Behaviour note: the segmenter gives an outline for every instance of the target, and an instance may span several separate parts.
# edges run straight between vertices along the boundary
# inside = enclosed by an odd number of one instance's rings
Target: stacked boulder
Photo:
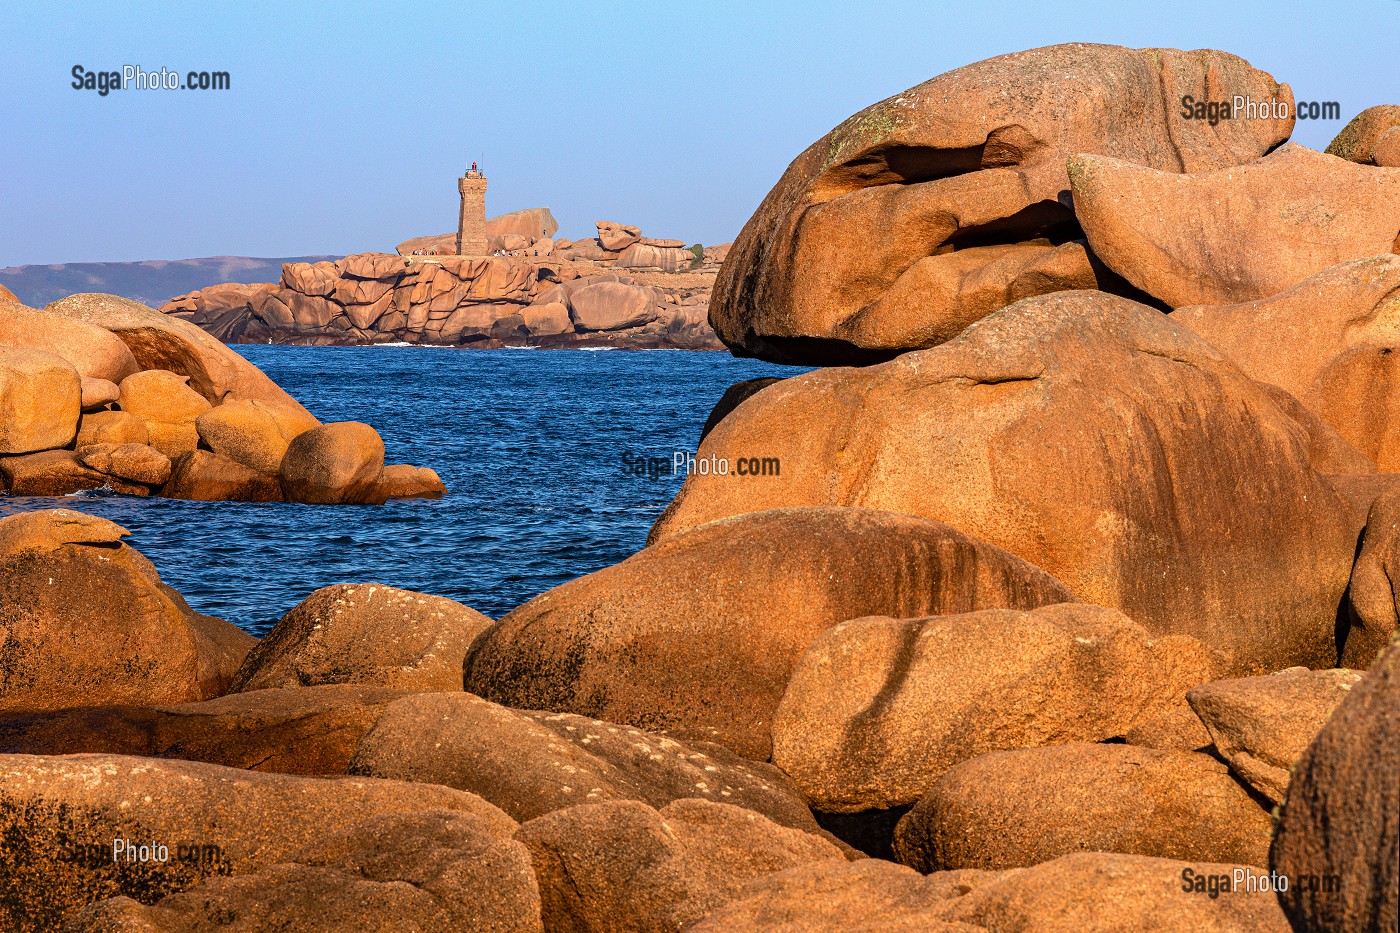
[[[11,301],[0,304],[0,489],[15,496],[58,496],[100,487],[131,495],[207,500],[286,501],[327,504],[376,503],[392,498],[442,494],[446,490],[432,471],[384,464],[384,444],[372,427],[355,423],[323,424],[259,370],[198,327],[116,296],[83,294],[67,297],[38,311]]]
[[[1394,929],[1400,918],[1400,609],[1400,489],[1391,473],[1386,386],[1366,383],[1390,352],[1389,177],[1379,159],[1349,161],[1284,147],[1288,121],[1237,121],[1213,128],[1181,116],[1174,96],[1216,101],[1223,89],[1291,101],[1289,88],[1224,53],[1069,45],[1006,56],[948,74],[855,116],[797,159],[724,261],[712,320],[734,351],[827,368],[734,386],[715,407],[690,475],[638,555],[542,594],[494,622],[460,606],[375,585],[324,589],[290,612],[262,642],[178,652],[127,690],[83,692],[80,672],[35,649],[6,652],[5,678],[35,685],[0,727],[0,924],[13,929],[202,930],[237,918],[252,928],[1020,931]],[[25,580],[61,579],[81,602],[101,582],[87,549],[109,547],[119,531],[55,514],[0,520],[0,555],[19,584],[0,590],[1,644],[33,645],[68,624],[58,598]],[[141,658],[116,633],[205,632],[168,592],[114,620],[80,618],[109,642],[115,671]],[[1200,228],[1225,241],[1164,237],[1150,250],[1127,218],[1171,191],[1193,198]],[[195,843],[173,866],[110,858],[114,836]],[[552,292],[572,321],[609,279]],[[1251,268],[1247,203],[1261,202],[1259,255],[1293,265]],[[148,590],[154,577],[130,557],[103,572]],[[178,444],[191,403],[156,435]],[[596,321],[635,320],[624,305]],[[294,734],[300,755],[276,753]]]

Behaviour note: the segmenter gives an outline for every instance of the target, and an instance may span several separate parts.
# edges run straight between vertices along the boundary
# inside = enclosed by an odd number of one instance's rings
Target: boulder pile
[[[390,498],[442,495],[446,490],[433,470],[386,464],[384,444],[372,426],[351,422],[324,424],[259,370],[200,327],[112,295],[77,294],[38,310],[0,299],[0,491],[17,496],[59,496],[100,487],[129,495],[201,500],[282,501],[327,504],[381,503]]]
[[[1397,328],[1390,110],[1367,112],[1326,155],[1286,145],[1292,119],[1201,121],[1182,116],[1177,97],[1292,101],[1288,86],[1224,53],[1068,45],[1005,56],[947,74],[856,115],[798,157],[746,228],[723,265],[711,320],[734,352],[825,367],[793,378],[739,383],[717,400],[687,480],[637,555],[541,594],[496,621],[445,600],[366,583],[318,590],[258,643],[190,610],[108,523],[56,511],[0,520],[0,865],[0,928],[20,930],[370,929],[808,931],[1394,930],[1400,919],[1399,499],[1387,372]],[[169,399],[132,416],[158,445],[184,444],[236,373],[208,367],[174,378],[141,372],[132,390]],[[637,326],[611,272],[534,280],[575,326]],[[41,391],[80,409],[85,385],[17,343],[13,399]],[[308,465],[291,476],[306,498],[321,496],[335,451],[324,425],[295,437]],[[622,254],[648,245],[633,227],[601,223],[596,248]],[[151,458],[112,448],[91,461],[145,471]],[[470,279],[508,283],[511,257],[491,257]],[[294,272],[329,300],[347,277]],[[121,368],[120,349],[93,341],[86,352]]]
[[[709,291],[727,246],[687,250],[681,241],[647,238],[636,228],[599,220],[597,238],[574,241],[551,238],[557,226],[547,209],[534,209],[491,219],[491,256],[458,257],[453,235],[418,238],[399,245],[399,255],[365,252],[333,262],[285,264],[279,283],[215,285],[174,298],[160,311],[194,323],[226,342],[269,342],[320,345],[398,342],[484,348],[508,346],[613,346],[633,348],[723,349],[708,322]]]

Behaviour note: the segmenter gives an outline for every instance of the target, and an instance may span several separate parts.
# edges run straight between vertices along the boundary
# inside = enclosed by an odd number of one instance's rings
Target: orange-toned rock
[[[318,589],[284,616],[247,656],[232,686],[236,692],[268,688],[343,683],[417,690],[461,690],[463,656],[474,638],[493,623],[486,616],[450,599],[374,584],[339,584]]]
[[[201,501],[225,501],[274,502],[283,501],[282,489],[276,477],[272,477],[212,452],[196,449],[181,454],[172,459],[172,468],[169,480],[161,490],[161,495],[170,498]]]
[[[401,464],[385,465],[379,481],[374,499],[438,498],[447,493],[447,488],[436,472],[430,468]]]
[[[111,331],[127,345],[141,369],[166,369],[188,377],[191,388],[216,405],[229,398],[269,400],[295,406],[300,405],[256,367],[196,325],[129,300],[110,295],[77,294],[46,306],[44,313],[87,322]]]
[[[184,611],[164,593],[153,565],[121,540],[129,532],[110,521],[66,510],[23,513],[0,520],[0,640],[6,648],[0,667],[0,710],[39,710],[107,703],[159,704],[202,699],[197,645]]]
[[[602,249],[613,252],[619,252],[640,241],[640,228],[630,225],[624,225],[609,221],[596,221],[597,240]]]
[[[1087,851],[1064,856],[1032,867],[997,872],[969,870],[923,874],[878,858],[845,863],[819,862],[795,867],[750,884],[740,898],[718,909],[689,929],[690,933],[843,933],[854,930],[906,933],[1119,933],[1132,929],[1160,933],[1291,933],[1274,891],[1258,886],[1259,869],[1249,869],[1256,877],[1255,887],[1220,892],[1220,878],[1232,879],[1247,866],[1166,859]],[[1192,882],[1185,891],[1183,876]]]
[[[94,444],[78,448],[75,455],[85,465],[104,474],[146,485],[158,486],[166,482],[171,472],[171,462],[168,457],[151,447],[137,444]]]
[[[7,302],[17,304],[22,304],[16,295],[4,285],[0,284],[0,302]]]
[[[498,810],[471,794],[436,786],[357,778],[328,779],[254,772],[202,763],[106,755],[45,756],[0,756],[0,831],[10,842],[0,850],[0,928],[15,930],[55,930],[63,916],[101,897],[126,894],[150,900],[185,889],[210,876],[248,874],[288,860],[305,847],[377,816],[445,811],[468,814],[499,837],[509,837],[517,824]],[[169,847],[166,862],[112,859],[114,839],[130,840],[133,846],[159,843]]]
[[[1266,866],[1271,829],[1269,812],[1255,800],[1220,761],[1207,754],[1112,744],[1076,743],[987,754],[956,765],[935,783],[926,797],[900,820],[893,843],[898,861],[924,872],[961,869],[997,870],[1034,865],[1080,851],[1114,852],[1153,857]]]
[[[635,327],[657,319],[657,297],[652,289],[642,286],[603,281],[587,283],[570,294],[569,299],[573,320],[579,331],[606,331]]]
[[[543,303],[522,308],[521,315],[525,325],[532,336],[545,336],[570,333],[574,332],[574,325],[566,305],[560,302]]]
[[[282,488],[287,501],[315,504],[359,504],[377,500],[377,483],[384,467],[385,450],[382,439],[372,427],[358,422],[334,422],[301,433],[290,444],[281,464]]]
[[[1296,930],[1395,930],[1400,922],[1400,637],[1394,637],[1359,683],[1348,692],[1292,770],[1292,778],[1273,841],[1269,864],[1273,870],[1297,881],[1279,898]]]
[[[819,811],[857,812],[916,803],[951,766],[988,752],[1080,741],[1100,741],[1120,736],[1142,720],[1168,710],[1190,688],[1212,679],[1216,661],[1201,643],[1180,635],[1156,639],[1114,609],[1067,603],[1026,612],[1003,609],[925,619],[862,618],[843,623],[818,636],[800,660],[774,717],[772,761],[793,779]]]
[[[953,341],[863,369],[830,368],[790,378],[763,389],[724,418],[699,447],[696,463],[768,458],[782,465],[780,475],[750,477],[692,472],[650,538],[659,542],[716,519],[777,507],[842,505],[881,509],[941,521],[1017,555],[1055,575],[1081,600],[1119,609],[1154,634],[1188,634],[1232,656],[1230,674],[1262,673],[1291,666],[1336,666],[1336,617],[1356,548],[1353,508],[1311,467],[1311,438],[1260,387],[1198,336],[1152,308],[1098,292],[1064,292],[1021,301],[978,322]]]
[[[120,392],[118,385],[108,380],[82,376],[80,387],[80,396],[81,408],[84,413],[102,410],[119,400]]]
[[[527,849],[494,825],[466,812],[430,811],[376,816],[315,842],[264,870],[230,877],[212,877],[193,888],[167,896],[151,907],[129,897],[110,898],[82,909],[64,926],[92,933],[141,930],[145,933],[174,933],[231,927],[252,930],[414,931],[424,933],[543,933],[540,900]]]
[[[1321,671],[1293,668],[1275,674],[1211,682],[1197,686],[1187,693],[1188,701],[1212,736],[1212,744],[1237,777],[1276,804],[1283,803],[1292,769],[1337,706],[1362,677],[1362,671],[1339,669]]]
[[[1263,158],[1246,165],[1187,175],[1155,170],[1126,160],[1094,155],[1075,155],[1069,162],[1075,210],[1096,256],[1135,286],[1174,307],[1250,302],[1278,294],[1337,264],[1394,251],[1400,226],[1400,170],[1359,165],[1291,143]]]
[[[76,433],[81,407],[81,384],[79,374],[65,358],[45,351],[0,347],[0,454],[20,454],[62,447],[72,441]]]
[[[1099,153],[1169,172],[1200,172],[1226,168],[1258,158],[1288,138],[1294,119],[1236,120],[1218,124],[1181,118],[1181,97],[1227,102],[1234,93],[1292,104],[1292,91],[1238,57],[1215,51],[1141,50],[1079,42],[1004,55],[951,71],[853,115],[796,158],[741,232],[719,273],[710,310],[710,321],[725,344],[740,354],[793,363],[867,362],[935,341],[977,316],[999,291],[1018,297],[1087,280],[1086,271],[1073,254],[1046,253],[1048,269],[1036,271],[1035,257],[1023,254],[1013,262],[1002,249],[981,254],[1003,268],[982,273],[959,251],[1040,241],[1052,248],[1082,236],[1073,208],[1059,199],[1070,188],[1065,159],[1076,153]],[[918,298],[923,281],[937,289],[925,302]]]
[[[0,754],[68,755],[77,754],[114,754],[199,761],[262,772],[311,775],[344,775],[360,738],[374,725],[389,704],[405,695],[403,691],[372,687],[330,685],[252,691],[203,701],[155,707],[125,705],[81,707],[0,716]]]
[[[232,400],[205,412],[196,418],[196,426],[201,440],[216,453],[270,476],[277,475],[290,442],[300,434],[319,426],[319,422],[300,408],[262,401]]]
[[[486,222],[486,232],[488,236],[503,236],[511,233],[520,235],[532,241],[551,237],[558,231],[558,224],[548,207],[522,209],[490,218]]]
[[[1371,504],[1366,520],[1362,544],[1353,568],[1347,595],[1346,618],[1348,625],[1340,651],[1340,666],[1364,671],[1373,665],[1400,625],[1400,609],[1395,581],[1400,578],[1400,485],[1378,495]]]
[[[676,272],[688,267],[694,257],[686,249],[661,247],[641,242],[636,242],[626,248],[618,258],[616,265],[619,268],[654,269],[666,272]]]
[[[143,487],[127,484],[84,466],[72,450],[51,450],[25,455],[0,457],[0,487],[11,495],[55,497],[110,485],[119,491],[139,495],[149,494],[149,490]]]
[[[1400,472],[1400,356],[1393,353],[1400,345],[1400,256],[1385,255],[1350,261],[1326,270],[1277,295],[1254,302],[1181,308],[1171,317],[1202,336],[1251,376],[1285,389],[1375,463],[1382,473]]]
[[[1326,149],[1327,153],[1354,162],[1363,164],[1386,165],[1393,164],[1376,158],[1378,147],[1389,132],[1400,126],[1400,105],[1379,105],[1364,110],[1350,121]]]
[[[0,346],[43,351],[63,357],[84,377],[118,382],[138,369],[137,363],[131,352],[118,337],[98,326],[37,311],[18,304],[0,304]]]
[[[464,664],[466,690],[511,707],[570,712],[675,735],[719,742],[747,757],[767,760],[771,752],[770,724],[793,671],[812,640],[839,622],[872,614],[906,618],[997,608],[1028,608],[1071,599],[1061,585],[1043,571],[948,526],[904,515],[864,509],[789,509],[745,515],[680,533],[617,564],[549,591],[511,612],[474,642]]]
[[[102,443],[124,444],[131,443],[144,445],[148,443],[149,437],[145,422],[131,413],[122,411],[100,411],[84,414],[79,422],[76,444],[79,447]]]
[[[1380,167],[1400,168],[1400,125],[1386,131],[1378,140],[1372,151],[1372,161]]]
[[[144,370],[122,380],[119,403],[122,410],[141,418],[146,424],[149,444],[172,459],[194,451],[198,445],[197,418],[212,407],[207,400],[188,386],[188,377],[166,370]]]
[[[523,824],[515,837],[528,847],[541,894],[543,916],[546,930],[680,930],[738,896],[747,884],[782,870],[805,863],[846,861],[836,845],[809,833],[779,826],[753,811],[697,798],[672,802],[658,811],[633,800],[585,805],[552,812]]]

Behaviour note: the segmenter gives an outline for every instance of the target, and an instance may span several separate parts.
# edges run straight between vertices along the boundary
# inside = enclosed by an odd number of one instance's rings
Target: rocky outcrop
[[[1279,897],[1295,929],[1357,931],[1396,929],[1400,921],[1400,637],[1395,637],[1358,684],[1350,690],[1296,764],[1271,850],[1270,865],[1276,871],[1298,881]]]
[[[1195,687],[1187,695],[1188,702],[1209,731],[1214,747],[1238,777],[1277,805],[1283,802],[1292,769],[1335,708],[1362,677],[1361,671],[1341,669],[1318,671],[1296,668],[1270,675],[1214,682]]]
[[[1259,158],[1289,137],[1293,119],[1238,120],[1214,125],[1181,117],[1180,97],[1219,101],[1230,93],[1292,104],[1292,90],[1235,56],[1216,51],[1136,50],[1107,45],[1067,44],[992,58],[932,79],[850,117],[796,158],[740,234],[717,282],[710,323],[733,352],[784,362],[822,365],[869,361],[948,340],[969,323],[1010,301],[1069,287],[1132,290],[1085,251],[1075,210],[1061,195],[1071,187],[1065,160],[1076,153],[1100,153],[1168,172],[1198,172],[1226,168]]]
[[[1359,165],[1291,143],[1257,161],[1195,174],[1178,174],[1107,156],[1077,154],[1069,162],[1075,211],[1095,254],[1132,284],[1174,308],[1200,304],[1219,305],[1260,300],[1279,293],[1334,265],[1394,251],[1400,226],[1400,170]]]
[[[287,264],[279,285],[221,286],[177,297],[161,309],[169,315],[198,324],[222,340],[233,342],[272,342],[322,345],[396,342],[487,348],[511,345],[717,349],[721,347],[706,323],[711,273],[665,275],[670,267],[680,268],[679,260],[661,263],[573,262],[550,243],[547,256],[533,256],[530,249],[483,257],[358,254],[333,263]],[[607,297],[595,293],[578,305],[572,300],[576,286],[595,286],[610,283]],[[674,249],[689,263],[695,257],[688,251]],[[609,271],[612,266],[630,269],[626,276]],[[657,249],[640,243],[634,249]]]
[[[854,812],[916,803],[951,766],[987,752],[1120,737],[1136,724],[1177,704],[1187,689],[1210,679],[1214,662],[1209,651],[1192,638],[1171,635],[1153,642],[1147,632],[1113,609],[1065,603],[1029,611],[993,610],[928,619],[899,620],[869,617],[843,623],[818,636],[799,662],[777,711],[773,727],[773,762],[790,775],[819,811]]]
[[[783,380],[750,397],[710,432],[696,458],[769,457],[782,463],[781,476],[691,475],[651,533],[657,543],[713,520],[776,507],[847,505],[941,520],[1053,573],[1080,600],[1119,609],[1152,633],[1189,635],[1232,656],[1231,673],[1264,673],[1295,665],[1336,666],[1336,620],[1357,544],[1352,510],[1311,465],[1310,438],[1263,390],[1196,335],[1152,308],[1097,292],[1069,292],[1023,300],[982,320],[951,342],[864,369],[830,368]]]
[[[100,487],[124,494],[201,500],[288,501],[322,504],[382,503],[390,498],[442,495],[447,490],[431,469],[385,464],[383,444],[374,428],[351,422],[324,425],[249,362],[197,326],[116,296],[79,293],[38,311],[11,303],[0,303],[0,492],[24,496],[59,496]]]
[[[899,823],[894,844],[898,860],[923,872],[956,869],[1001,869],[1030,866],[1079,851],[1113,852],[1185,860],[1266,866],[1271,828],[1269,814],[1216,758],[1204,754],[1112,744],[1068,744],[987,754],[962,763],[949,770]]]
[[[309,775],[345,775],[356,746],[392,702],[406,694],[399,689],[338,685],[256,690],[198,702],[153,707],[125,705],[82,706],[41,712],[11,713],[0,717],[0,754],[65,755],[93,753],[191,760],[255,771]]]
[[[203,699],[215,695],[220,686],[218,646],[196,632],[188,606],[164,588],[154,567],[138,552],[120,541],[130,532],[110,521],[66,510],[21,513],[0,520],[0,706],[0,710],[28,712],[98,704],[157,705]],[[200,623],[207,631],[233,627],[218,619]]]
[[[747,757],[767,760],[771,751],[770,724],[789,679],[810,642],[835,624],[867,615],[913,618],[994,608],[1030,608],[1071,599],[1062,586],[1045,572],[948,526],[905,515],[862,509],[781,509],[701,526],[644,550],[625,561],[542,594],[507,615],[474,642],[464,663],[466,690],[511,707],[567,712],[722,744]]]
[[[1342,130],[1326,149],[1327,153],[1353,162],[1388,167],[1400,167],[1400,133],[1391,132],[1400,128],[1400,105],[1380,105],[1363,110]]]
[[[442,787],[362,778],[324,779],[252,772],[196,762],[101,755],[48,756],[0,755],[0,833],[9,841],[0,851],[0,927],[18,931],[55,929],[63,916],[99,898],[122,895],[150,902],[220,874],[242,875],[293,860],[304,847],[376,816],[441,811],[462,812],[503,837],[514,832],[515,821],[474,795]],[[135,846],[166,846],[166,860],[138,857]],[[114,857],[114,839],[134,846],[130,858]]]
[[[421,933],[543,933],[539,895],[527,849],[494,821],[464,812],[432,810],[377,816],[318,840],[276,864],[250,874],[214,878],[148,906],[130,897],[109,898],[75,913],[63,930],[96,933],[140,930],[144,933],[185,933],[205,929],[378,931],[411,930]]]
[[[1196,306],[1179,309],[1171,317],[1206,339],[1252,377],[1285,389],[1310,411],[1315,413],[1386,473],[1400,472],[1400,372],[1392,352],[1400,347],[1400,256],[1388,255],[1355,260],[1332,267],[1275,296],[1241,304]],[[1279,334],[1290,335],[1282,345]]]
[[[462,686],[462,660],[471,641],[493,623],[487,617],[453,600],[374,584],[340,584],[319,589],[283,617],[249,654],[233,683],[234,691],[255,691],[268,688],[341,684],[388,687],[405,690],[460,690]]]
[[[703,800],[680,800],[657,810],[632,801],[583,805],[551,813],[523,824],[515,837],[528,848],[540,892],[546,930],[652,931],[681,929],[738,896],[747,884],[800,864],[845,861],[837,846],[810,834],[776,825],[753,811]]]
[[[439,784],[476,793],[521,822],[575,805],[634,799],[659,809],[676,800],[696,797],[754,810],[777,824],[816,833],[820,831],[803,797],[782,772],[770,766],[744,759],[715,745],[692,746],[662,735],[576,715],[510,709],[461,691],[453,693],[422,693],[392,702],[356,748],[349,772],[360,775]]]
[[[875,859],[847,863],[819,862],[798,866],[752,883],[740,898],[718,909],[690,929],[697,933],[798,933],[844,933],[851,930],[916,931],[935,933],[1115,933],[1126,930],[1152,930],[1161,933],[1291,933],[1273,890],[1259,886],[1222,891],[1222,879],[1234,880],[1237,872],[1259,872],[1245,866],[1095,852],[1070,854],[1029,868],[993,872],[969,870],[922,875],[903,866]]]
[[[1371,666],[1400,626],[1400,595],[1393,581],[1400,579],[1400,489],[1393,489],[1378,495],[1370,506],[1361,547],[1353,567],[1345,609],[1348,625],[1340,651],[1340,664],[1345,667],[1364,670]]]

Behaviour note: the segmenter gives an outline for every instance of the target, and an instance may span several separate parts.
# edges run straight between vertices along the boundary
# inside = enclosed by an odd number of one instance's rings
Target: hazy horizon
[[[475,158],[489,175],[488,214],[546,205],[568,237],[587,235],[598,218],[639,225],[648,234],[711,244],[732,239],[792,158],[848,115],[943,72],[995,55],[1066,41],[1224,49],[1290,83],[1298,100],[1340,101],[1342,120],[1299,124],[1294,140],[1321,149],[1360,109],[1400,100],[1400,80],[1391,63],[1400,5],[1391,0],[1361,0],[1279,15],[1277,4],[1125,3],[1108,10],[1020,2],[862,5],[773,3],[739,9],[619,4],[607,9],[500,3],[393,10],[353,3],[327,12],[221,3],[163,13],[148,8],[127,15],[97,4],[68,4],[62,17],[30,7],[14,10],[0,42],[4,165],[0,194],[7,223],[0,232],[0,266],[232,256],[275,257],[387,250],[410,236],[448,232],[456,226],[456,176]],[[73,66],[106,71],[126,66],[229,72],[229,91],[123,91],[106,95],[71,88]]]

